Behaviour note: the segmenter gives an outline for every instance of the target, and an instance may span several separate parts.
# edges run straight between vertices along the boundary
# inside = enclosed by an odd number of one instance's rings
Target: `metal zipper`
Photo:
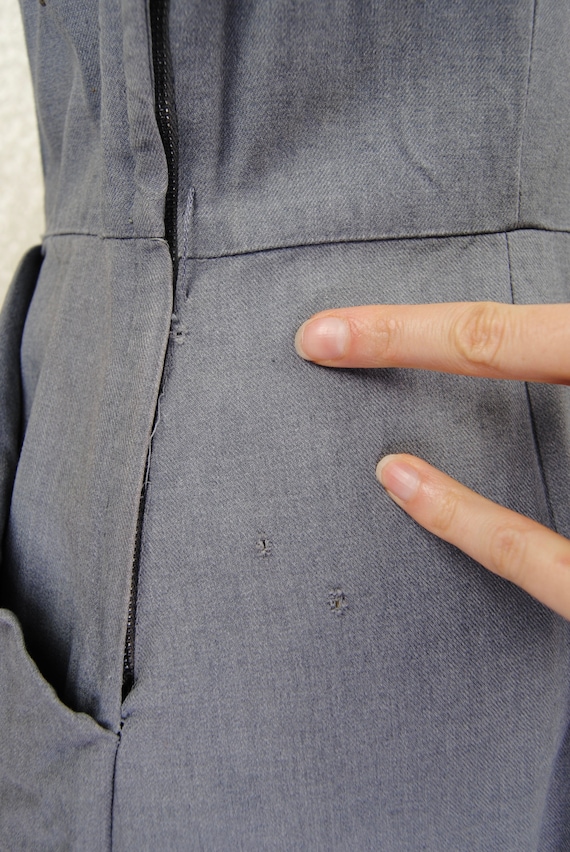
[[[165,237],[168,243],[173,266],[173,285],[176,280],[178,260],[177,239],[178,169],[178,130],[175,103],[169,32],[169,0],[149,0],[149,5],[155,97],[155,115],[166,157],[168,173],[168,184],[165,201],[164,216]],[[133,562],[124,655],[122,695],[124,699],[134,685],[134,664],[136,611],[143,517],[145,508],[147,475],[150,456],[149,448],[143,486],[140,499]]]
[[[142,530],[142,522],[144,513],[146,490],[144,485],[140,499],[135,542],[135,546],[131,576],[131,584],[127,620],[123,665],[122,699],[123,701],[134,685],[134,650],[136,609]]]
[[[175,102],[169,31],[169,0],[150,0],[149,10],[150,14],[155,93],[155,114],[167,161],[168,175],[168,186],[166,195],[164,212],[165,236],[170,248],[174,272],[174,281],[176,280],[177,258],[177,214],[178,192],[178,129]]]

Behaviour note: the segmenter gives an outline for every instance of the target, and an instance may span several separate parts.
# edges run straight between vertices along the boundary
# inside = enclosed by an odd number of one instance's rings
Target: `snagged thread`
[[[338,616],[343,616],[348,608],[348,603],[345,595],[341,588],[333,588],[329,594],[329,607],[331,612]]]
[[[268,538],[262,536],[257,540],[256,545],[258,552],[258,556],[262,558],[266,558],[270,556],[272,552],[272,544]]]
[[[161,419],[161,401],[164,394],[162,391],[158,398],[155,420],[153,426],[150,436],[147,454],[147,459],[145,471],[144,492],[148,489],[150,476],[150,461],[152,446],[152,442]]]

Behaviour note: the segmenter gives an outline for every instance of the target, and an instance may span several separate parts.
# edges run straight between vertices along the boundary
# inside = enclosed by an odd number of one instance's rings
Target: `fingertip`
[[[386,466],[397,458],[397,454],[388,454],[380,459],[376,467],[376,476],[380,483],[383,484],[382,473]]]
[[[418,470],[398,455],[389,454],[381,459],[376,468],[377,477],[390,496],[402,502],[406,503],[415,497],[420,487],[421,479]]]
[[[295,349],[298,355],[302,358],[306,360],[310,360],[305,352],[303,346],[303,342],[304,330],[310,320],[303,323],[299,328],[296,333],[294,343]]]
[[[295,347],[298,354],[306,360],[318,362],[329,362],[341,359],[347,352],[350,341],[350,325],[345,319],[335,316],[318,316],[305,321],[298,330],[295,337]]]

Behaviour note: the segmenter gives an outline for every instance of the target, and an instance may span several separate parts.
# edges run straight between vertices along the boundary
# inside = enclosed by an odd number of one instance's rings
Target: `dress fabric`
[[[388,452],[413,451],[487,496],[570,536],[570,398],[568,389],[400,370],[326,370],[298,359],[291,343],[299,324],[317,310],[344,305],[479,300],[522,303],[570,302],[570,10],[558,0],[243,1],[169,0],[168,21],[177,131],[176,192],[155,111],[152,14],[158,3],[139,0],[21,0],[36,98],[46,186],[46,236],[20,265],[0,319],[0,507],[3,529],[0,580],[0,846],[14,850],[483,850],[559,852],[570,849],[570,624],[413,523],[383,492],[373,476],[376,461]],[[124,650],[130,600],[135,599],[134,684],[123,694]],[[175,242],[165,231],[165,198],[175,197]]]

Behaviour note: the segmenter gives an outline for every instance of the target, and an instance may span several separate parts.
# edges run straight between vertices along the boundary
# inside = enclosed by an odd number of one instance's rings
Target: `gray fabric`
[[[117,731],[120,718],[122,659],[139,502],[170,314],[168,279],[171,266],[168,251],[163,241],[101,240],[95,237],[47,238],[46,255],[26,326],[22,347],[26,433],[15,482],[6,545],[7,564],[4,569],[8,600],[21,619],[30,649],[44,673],[70,705],[93,715],[102,723]]]
[[[185,264],[179,287],[190,295],[178,308],[167,376],[153,441],[144,527],[137,624],[137,684],[125,704],[126,719],[117,765],[114,831],[118,848],[293,849],[537,849],[554,760],[568,721],[568,624],[413,524],[381,491],[374,477],[375,461],[386,452],[413,450],[496,500],[545,522],[549,521],[525,385],[400,371],[329,371],[302,362],[291,349],[291,336],[302,319],[322,307],[379,301],[404,300],[512,299],[506,235],[295,248]],[[570,260],[570,235],[557,235],[560,268],[547,263],[538,271],[545,289]],[[556,802],[569,784],[566,771],[551,794]],[[347,606],[338,613],[329,603],[339,589]],[[568,507],[568,478],[556,506]],[[558,399],[557,411],[562,418],[567,396]],[[139,784],[140,768],[154,783]]]
[[[98,852],[109,848],[111,832],[111,807],[113,792],[113,773],[118,738],[86,715],[74,713],[59,702],[53,690],[40,676],[33,662],[25,652],[19,627],[12,614],[3,609],[0,613],[0,674],[3,698],[0,702],[0,836],[3,848],[8,850],[93,850]]]
[[[4,522],[8,512],[15,473],[21,447],[23,427],[22,419],[23,407],[19,351],[24,324],[31,299],[33,295],[42,261],[41,249],[36,246],[23,258],[11,284],[0,318],[1,373],[0,392],[0,515],[2,522],[0,532],[4,532]]]
[[[570,628],[566,622],[414,525],[384,494],[374,478],[374,464],[385,452],[414,451],[493,499],[570,534],[570,403],[568,390],[401,371],[330,371],[302,362],[291,348],[295,330],[313,311],[336,305],[473,299],[570,301],[568,126],[570,56],[564,46],[570,15],[558,0],[539,2],[212,3],[172,0],[171,29],[180,143],[179,276],[174,286],[162,215],[168,170],[155,119],[148,9],[136,0],[46,0],[46,6],[24,0],[23,8],[35,86],[46,179],[47,232],[35,295],[25,315],[40,263],[36,250],[4,310],[0,381],[5,455],[3,528],[0,723],[0,845],[15,849],[202,849],[563,850],[570,847],[568,755]],[[151,446],[141,548],[134,687],[121,705],[123,652],[140,496]],[[16,399],[20,361],[23,424]],[[25,433],[14,481],[22,425]]]
[[[494,0],[450,2],[324,2],[195,3],[173,0],[172,23],[178,118],[181,133],[180,222],[191,187],[196,191],[194,228],[187,237],[195,256],[215,256],[283,245],[503,230],[524,225],[562,229],[570,227],[570,190],[568,160],[570,73],[567,52],[569,23],[567,6],[557,0],[498,3]]]
[[[52,688],[40,676],[34,663],[25,651],[20,627],[12,613],[2,607],[0,614],[0,838],[2,848],[18,850],[107,849],[110,836],[112,781],[117,737],[83,714],[75,714],[59,702]],[[2,518],[6,517],[21,439],[20,411],[22,407],[19,356],[20,340],[28,306],[42,262],[41,250],[37,246],[24,257],[5,301],[0,320],[0,455]],[[1,576],[3,599],[5,595],[6,567],[3,563]]]

